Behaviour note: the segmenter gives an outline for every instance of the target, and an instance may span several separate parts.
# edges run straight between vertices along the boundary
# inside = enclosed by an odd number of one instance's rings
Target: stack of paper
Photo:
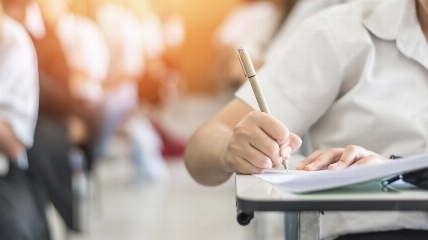
[[[302,171],[292,170],[288,173],[284,170],[269,170],[262,174],[252,174],[255,176],[263,180],[273,184],[285,190],[297,193],[301,193],[317,191],[335,188],[377,179],[389,176],[421,169],[428,168],[428,154],[423,154],[394,160],[387,163],[375,164],[370,164],[358,166],[354,166],[339,170]]]

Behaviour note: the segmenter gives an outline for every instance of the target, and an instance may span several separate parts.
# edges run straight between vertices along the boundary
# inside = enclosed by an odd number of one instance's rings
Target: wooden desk
[[[285,236],[287,240],[294,239],[315,239],[319,238],[319,215],[320,211],[390,211],[394,210],[407,211],[428,211],[428,191],[414,188],[410,189],[406,188],[383,188],[379,180],[372,182],[319,192],[303,194],[296,194],[282,190],[264,181],[250,175],[244,175],[236,174],[236,191],[237,219],[240,224],[244,225],[249,223],[255,211],[280,211],[285,212]],[[295,162],[300,162],[301,156],[295,156],[290,163],[295,166]]]

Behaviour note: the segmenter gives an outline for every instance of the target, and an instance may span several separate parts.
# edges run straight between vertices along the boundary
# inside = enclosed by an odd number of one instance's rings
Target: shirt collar
[[[369,15],[363,19],[363,25],[374,35],[384,40],[396,41],[397,48],[406,56],[420,63],[426,68],[428,68],[428,45],[417,18],[415,0],[390,0],[386,1],[382,1]]]

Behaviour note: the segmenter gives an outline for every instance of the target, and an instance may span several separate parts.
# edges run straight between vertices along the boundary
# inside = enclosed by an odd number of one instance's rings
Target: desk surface
[[[343,211],[350,211],[399,210],[405,211],[428,210],[428,191],[415,188],[411,189],[390,188],[386,189],[382,187],[380,181],[353,185],[341,188],[314,193],[296,194],[282,190],[264,181],[250,175],[244,175],[236,174],[235,178],[236,189],[237,209],[244,211]],[[294,166],[303,158],[300,156],[295,156],[290,161],[290,166]]]

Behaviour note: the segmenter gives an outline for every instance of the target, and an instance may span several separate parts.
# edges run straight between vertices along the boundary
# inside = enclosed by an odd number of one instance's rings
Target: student
[[[36,124],[38,101],[38,83],[37,60],[36,54],[30,38],[23,28],[16,22],[3,14],[2,5],[0,1],[0,164],[2,169],[0,179],[0,240],[12,240],[19,239],[28,240],[49,239],[49,234],[46,217],[44,211],[44,196],[40,190],[40,186],[27,171],[25,148],[32,147],[34,130]]]
[[[124,120],[128,120],[126,126],[127,133],[132,146],[132,158],[136,168],[136,184],[145,178],[152,181],[163,181],[168,179],[168,170],[161,153],[162,145],[160,138],[153,126],[144,114],[138,114],[136,110],[138,106],[138,81],[146,69],[146,63],[144,58],[145,50],[144,34],[142,25],[139,18],[130,9],[117,4],[109,3],[97,3],[96,8],[95,18],[106,39],[112,58],[109,71],[108,78],[104,87],[106,91],[110,94],[106,102],[105,111],[115,113],[110,118],[106,125],[110,129],[105,129],[103,133],[105,139],[114,132]],[[93,1],[94,6],[97,1]]]
[[[169,5],[161,1],[151,0],[143,2],[132,1],[127,1],[128,7],[137,11],[142,23],[145,61],[146,65],[146,69],[139,82],[139,94],[141,106],[147,113],[148,118],[161,137],[163,147],[162,154],[167,160],[171,157],[179,157],[183,156],[187,140],[175,135],[166,127],[161,118],[161,114],[163,107],[173,100],[177,98],[181,86],[185,80],[180,71],[181,67],[180,65],[183,47],[186,35],[184,21]]]
[[[272,167],[279,167],[283,159],[300,146],[300,140],[297,136],[309,131],[311,144],[314,149],[345,148],[352,143],[386,156],[395,153],[407,155],[426,152],[428,135],[428,82],[428,43],[428,1],[401,0],[379,1],[367,0],[336,6],[320,13],[306,21],[283,46],[276,56],[268,61],[258,75],[273,117],[257,111],[258,106],[249,83],[244,84],[236,93],[236,98],[193,135],[188,145],[185,157],[187,168],[195,180],[206,185],[218,185],[229,179],[233,172],[248,174],[261,172]],[[427,239],[428,234],[428,216],[425,212],[327,212],[319,218],[321,239],[333,239],[342,235],[345,240],[354,232],[353,239],[416,239]],[[318,165],[308,166],[309,159],[305,159],[299,169],[316,170]],[[380,157],[368,157],[367,162],[377,161]],[[339,163],[329,167],[335,169],[343,166]],[[350,152],[357,148],[350,146]]]
[[[45,201],[51,201],[70,229],[79,230],[75,218],[76,208],[73,204],[72,171],[69,160],[69,153],[72,147],[72,143],[69,137],[69,120],[71,115],[76,115],[85,120],[87,124],[95,125],[97,120],[94,116],[95,112],[93,107],[83,103],[80,98],[76,98],[71,90],[69,81],[74,74],[68,65],[61,41],[57,38],[56,24],[59,17],[58,10],[66,3],[58,0],[51,7],[46,0],[38,1],[42,9],[39,9],[37,3],[33,1],[19,1],[3,0],[6,13],[25,25],[32,38],[37,55],[39,85],[40,89],[39,100],[40,101],[37,122],[34,134],[34,143],[32,148],[28,150],[29,172],[38,182],[42,183],[43,187],[47,194]],[[28,23],[32,23],[31,27]]]

